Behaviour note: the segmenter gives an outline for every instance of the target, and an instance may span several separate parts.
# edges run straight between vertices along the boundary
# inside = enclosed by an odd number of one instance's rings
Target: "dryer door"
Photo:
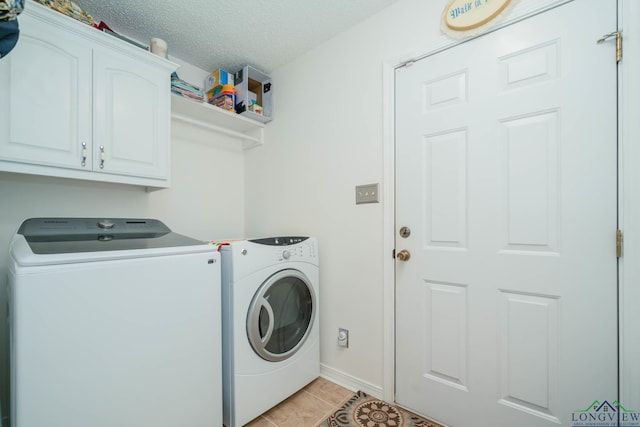
[[[265,360],[276,362],[284,360],[294,355],[304,343],[312,327],[316,309],[316,297],[312,286],[309,280],[302,272],[292,269],[286,269],[278,272],[268,278],[261,286],[255,295],[249,308],[247,319],[247,332],[250,343],[256,353]]]

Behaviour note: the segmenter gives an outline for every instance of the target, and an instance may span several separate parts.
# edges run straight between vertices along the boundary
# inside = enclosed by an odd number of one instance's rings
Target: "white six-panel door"
[[[396,70],[396,251],[409,250],[411,259],[396,262],[396,402],[454,427],[513,426],[521,427],[572,426],[572,412],[586,409],[594,400],[612,402],[617,399],[616,208],[616,70],[614,43],[596,44],[599,37],[616,29],[615,2],[584,0],[569,3]],[[403,225],[411,229],[410,237],[401,237],[398,232]]]

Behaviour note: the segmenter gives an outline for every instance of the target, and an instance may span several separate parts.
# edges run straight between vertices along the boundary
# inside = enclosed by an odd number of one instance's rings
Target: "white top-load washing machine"
[[[236,241],[219,247],[222,259],[223,367],[223,404],[224,424],[228,427],[239,427],[268,410],[319,376],[319,324],[318,317],[319,287],[319,270],[317,240],[311,237],[275,237],[262,239]]]
[[[24,222],[11,242],[9,266],[9,289],[11,373],[11,427],[133,427],[218,426],[222,423],[220,297],[220,256],[211,245],[171,232],[161,221],[147,219],[35,218]]]

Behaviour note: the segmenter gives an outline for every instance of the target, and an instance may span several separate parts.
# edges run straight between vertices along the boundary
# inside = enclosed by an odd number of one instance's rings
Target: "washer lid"
[[[34,254],[55,254],[142,249],[161,248],[202,245],[204,242],[174,233],[164,224],[160,221],[155,219],[132,219],[116,218],[112,219],[98,218],[32,218],[23,222],[17,233],[24,236]]]

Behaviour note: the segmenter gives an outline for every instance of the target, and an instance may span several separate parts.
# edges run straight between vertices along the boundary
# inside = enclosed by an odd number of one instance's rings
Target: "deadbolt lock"
[[[411,255],[409,251],[403,249],[401,251],[397,253],[396,258],[400,261],[407,261],[410,259]]]
[[[404,238],[406,238],[410,236],[411,232],[410,228],[405,226],[402,226],[399,231],[399,235]]]

